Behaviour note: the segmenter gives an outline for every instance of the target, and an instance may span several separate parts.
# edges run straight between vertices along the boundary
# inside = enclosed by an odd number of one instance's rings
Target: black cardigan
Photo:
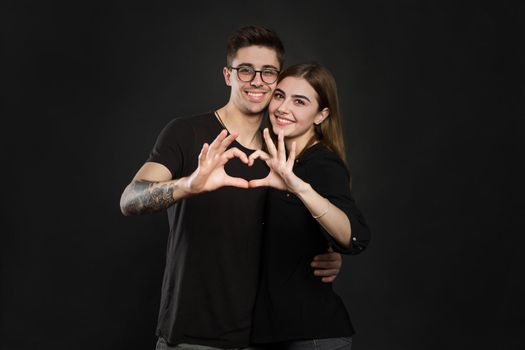
[[[332,290],[332,284],[323,283],[319,277],[314,276],[310,263],[315,255],[325,252],[329,244],[337,251],[347,254],[357,254],[365,249],[370,239],[370,231],[361,213],[357,207],[350,193],[349,174],[344,164],[337,155],[321,144],[316,144],[305,151],[294,165],[294,173],[309,184],[319,193],[348,215],[351,225],[352,235],[350,247],[345,247],[335,241],[317,222],[299,199],[292,193],[271,189],[268,194],[265,213],[263,244],[263,258],[252,332],[252,343],[266,343],[293,340],[319,338],[347,337],[355,333],[341,298]]]

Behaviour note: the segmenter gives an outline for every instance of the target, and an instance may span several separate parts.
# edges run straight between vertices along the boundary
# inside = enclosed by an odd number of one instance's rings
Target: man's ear
[[[314,122],[316,125],[320,125],[329,115],[329,110],[326,106],[324,109],[319,112],[318,113],[314,120]]]
[[[224,67],[223,70],[223,74],[225,82],[227,86],[231,86],[231,70],[226,67]]]

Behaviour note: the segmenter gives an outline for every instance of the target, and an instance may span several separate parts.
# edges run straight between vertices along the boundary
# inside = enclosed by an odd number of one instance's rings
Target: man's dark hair
[[[227,48],[227,66],[231,67],[233,59],[234,59],[239,49],[250,46],[263,46],[275,50],[279,63],[280,69],[283,67],[285,50],[283,45],[279,37],[273,30],[258,26],[246,26],[238,29],[229,37]]]

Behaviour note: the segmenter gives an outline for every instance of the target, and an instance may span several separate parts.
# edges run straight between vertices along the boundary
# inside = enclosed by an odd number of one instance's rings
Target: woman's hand
[[[263,135],[269,153],[259,150],[251,154],[248,160],[248,165],[252,165],[255,159],[259,158],[265,161],[270,169],[268,176],[262,179],[252,180],[248,183],[250,187],[270,186],[282,190],[286,190],[295,194],[304,189],[307,184],[293,173],[293,166],[295,161],[296,151],[296,143],[293,141],[287,160],[283,130],[280,131],[278,137],[278,147],[276,148],[270,136],[268,128],[264,128]]]

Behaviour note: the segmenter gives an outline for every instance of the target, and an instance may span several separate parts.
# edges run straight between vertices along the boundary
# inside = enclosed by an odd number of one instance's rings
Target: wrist
[[[318,220],[328,213],[330,207],[330,203],[327,199],[326,202],[326,207],[322,212],[318,214],[313,214],[312,212],[312,217],[317,220]]]
[[[301,199],[305,199],[304,198],[312,189],[311,185],[310,184],[303,181],[300,182],[302,182],[300,186],[298,186],[296,190],[292,192],[295,194],[295,195]]]
[[[188,197],[196,194],[200,192],[195,188],[193,181],[193,176],[188,176],[190,177],[183,177],[179,179],[177,185],[174,189],[174,197],[176,197],[175,191],[178,189],[182,192],[182,197]]]

